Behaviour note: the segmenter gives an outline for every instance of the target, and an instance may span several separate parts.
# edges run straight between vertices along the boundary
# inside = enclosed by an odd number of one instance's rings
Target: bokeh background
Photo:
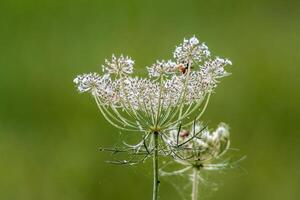
[[[230,69],[233,75],[224,79],[213,96],[203,120],[214,126],[223,121],[231,124],[232,146],[239,149],[239,156],[247,155],[247,159],[239,164],[244,169],[222,175],[218,191],[203,193],[204,199],[284,200],[295,200],[300,198],[300,147],[299,143],[300,99],[299,87],[300,83],[300,1],[253,0],[249,1],[237,0],[218,1],[174,0],[129,0],[125,1],[107,0],[90,1],[82,0],[3,0],[0,4],[0,200],[130,200],[151,199],[151,178],[150,161],[142,166],[117,166],[104,163],[110,157],[96,150],[98,146],[113,146],[121,141],[119,131],[104,121],[91,98],[87,95],[79,95],[75,89],[72,80],[76,74],[93,71],[98,71],[105,58],[110,57],[112,53],[131,55],[136,61],[136,67],[140,70],[157,59],[170,58],[175,45],[181,42],[183,38],[195,35],[207,44],[214,54],[230,58],[234,64]],[[161,199],[180,200],[180,196],[169,182],[162,180]]]

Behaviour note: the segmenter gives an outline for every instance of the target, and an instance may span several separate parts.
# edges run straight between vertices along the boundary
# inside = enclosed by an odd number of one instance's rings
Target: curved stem
[[[154,146],[153,163],[153,200],[158,200],[158,191],[160,182],[159,179],[159,175],[158,160],[159,162],[158,155],[158,144],[159,134],[158,132],[154,132],[153,135]]]
[[[192,183],[193,181],[192,193],[192,200],[198,200],[198,193],[199,181],[198,172],[199,174],[199,169],[195,167],[193,168]]]

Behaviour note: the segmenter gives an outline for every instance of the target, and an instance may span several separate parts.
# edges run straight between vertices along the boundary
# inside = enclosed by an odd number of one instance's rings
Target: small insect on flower
[[[187,70],[192,68],[189,63],[184,64],[182,63],[181,62],[178,66],[178,68],[181,74],[186,74]]]
[[[183,64],[179,64],[178,67],[179,71],[183,74],[185,74],[188,68]]]
[[[183,139],[187,138],[190,134],[190,132],[186,130],[182,130],[179,134],[179,136]]]

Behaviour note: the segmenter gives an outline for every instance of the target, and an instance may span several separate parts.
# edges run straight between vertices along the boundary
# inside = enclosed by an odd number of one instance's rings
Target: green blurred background
[[[203,199],[286,200],[295,200],[300,198],[300,148],[299,144],[300,98],[299,88],[300,84],[300,1],[253,0],[249,1],[237,0],[217,1],[137,0],[119,1],[109,0],[103,1],[81,0],[77,1],[59,0],[7,0],[0,3],[0,200],[7,200],[123,200],[151,199],[151,180],[150,161],[143,166],[132,167],[110,165],[105,163],[109,156],[97,151],[98,146],[112,146],[121,141],[119,131],[104,121],[91,98],[87,95],[79,95],[75,89],[72,80],[76,74],[93,71],[100,71],[100,64],[113,53],[131,55],[136,61],[136,67],[140,69],[158,59],[170,58],[175,45],[181,42],[183,38],[195,35],[207,44],[214,54],[230,58],[234,64],[230,71],[234,74],[223,80],[213,96],[203,120],[214,126],[221,121],[231,124],[232,146],[240,149],[239,155],[247,155],[247,159],[240,164],[246,172],[237,171],[223,176],[218,191]],[[181,199],[170,183],[162,179],[161,199],[177,200]]]

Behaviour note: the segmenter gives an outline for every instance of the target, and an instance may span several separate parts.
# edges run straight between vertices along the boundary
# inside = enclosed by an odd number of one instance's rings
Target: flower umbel
[[[75,78],[73,82],[75,83],[77,87],[79,92],[86,92],[90,91],[93,95],[97,95],[98,88],[101,83],[102,77],[101,77],[96,73],[88,73],[90,74],[85,74],[79,75]]]
[[[191,64],[194,62],[196,62],[198,63],[204,60],[208,57],[210,57],[210,52],[208,48],[204,43],[200,43],[198,39],[194,36],[192,38],[188,39],[184,39],[183,43],[176,47],[176,48],[173,54],[174,54],[174,57],[178,63]]]
[[[105,59],[105,65],[102,65],[103,72],[122,76],[126,76],[133,73],[133,68],[134,62],[131,58],[127,56],[125,58],[122,54],[118,59],[115,55],[112,55],[112,59],[110,60]]]
[[[149,77],[158,77],[162,75],[170,75],[175,74],[178,69],[178,67],[176,63],[170,60],[166,61],[162,60],[164,61],[155,61],[157,62],[150,67],[147,67],[149,73]]]
[[[210,94],[217,85],[220,79],[228,74],[224,68],[232,63],[229,60],[211,56],[207,46],[200,42],[195,36],[189,39],[184,39],[183,43],[176,47],[174,53],[174,61],[170,60],[166,61],[157,61],[151,66],[147,68],[149,73],[148,78],[144,78],[132,77],[134,61],[129,57],[122,56],[118,57],[113,55],[111,60],[105,60],[105,65],[102,66],[104,74],[100,75],[95,73],[78,76],[74,81],[80,92],[92,91],[92,94],[96,101],[99,108],[103,115],[111,124],[120,129],[128,131],[139,131],[143,132],[160,131],[165,131],[170,127],[180,122],[191,124],[194,119],[198,120],[207,106]]]

